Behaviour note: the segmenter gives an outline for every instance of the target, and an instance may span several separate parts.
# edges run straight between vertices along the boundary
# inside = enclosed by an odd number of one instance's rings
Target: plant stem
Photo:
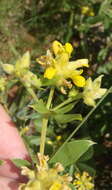
[[[42,156],[44,153],[45,146],[46,134],[47,130],[48,118],[43,118],[42,125],[41,137],[40,142],[40,152]],[[47,109],[49,109],[51,104],[54,92],[54,88],[51,88],[47,103],[46,105]]]
[[[32,88],[27,88],[27,90],[29,93],[37,103],[38,99],[38,98]]]
[[[67,34],[65,38],[65,42],[69,42],[72,36],[73,32],[73,28],[72,27],[73,25],[74,13],[75,12],[71,11],[70,14],[68,26],[68,30]]]
[[[57,106],[52,109],[52,111],[56,111],[58,109],[69,103],[75,101],[73,100],[77,100],[81,98],[81,95],[79,95],[72,98],[69,98]]]

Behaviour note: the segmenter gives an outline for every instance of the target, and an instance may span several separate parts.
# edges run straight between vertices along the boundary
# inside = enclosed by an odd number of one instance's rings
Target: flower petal
[[[44,74],[44,78],[52,79],[54,76],[56,72],[56,69],[52,67],[48,67],[45,72]]]
[[[65,49],[68,54],[71,55],[71,54],[73,50],[73,48],[71,44],[70,43],[66,43],[65,45]]]
[[[51,186],[49,190],[60,190],[60,189],[62,186],[58,181],[56,182],[54,182],[52,186]]]
[[[5,72],[9,74],[13,74],[14,70],[14,66],[10,64],[2,64],[2,67]]]
[[[72,79],[74,84],[79,87],[84,87],[85,85],[85,78],[83,76],[77,75],[76,77],[75,75]]]
[[[98,88],[98,92],[97,90],[95,94],[94,92],[94,99],[98,99],[102,97],[105,93],[107,90],[108,89],[101,88],[99,90]]]
[[[93,85],[92,80],[90,77],[86,80],[85,89],[85,90],[89,91],[93,89]]]
[[[76,69],[82,67],[89,67],[88,63],[88,59],[77,59],[79,60],[69,62],[69,65],[71,69]]]
[[[28,69],[30,65],[30,54],[28,50],[19,60],[18,59],[15,66],[16,70],[19,70],[20,72],[20,69],[26,69],[27,68]]]
[[[63,45],[59,42],[58,41],[54,41],[52,44],[52,48],[55,55],[56,55],[63,51]]]
[[[98,89],[99,88],[100,88],[103,75],[100,75],[100,76],[96,78],[93,82],[94,88]]]

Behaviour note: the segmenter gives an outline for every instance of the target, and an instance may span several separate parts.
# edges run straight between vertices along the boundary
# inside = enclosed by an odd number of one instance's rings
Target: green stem
[[[47,107],[48,110],[50,107],[53,96],[54,92],[54,88],[51,88],[49,96],[46,107]]]
[[[41,137],[40,142],[40,152],[42,156],[44,153],[45,146],[46,134],[47,130],[48,118],[43,118],[42,125]],[[47,109],[49,109],[51,104],[54,92],[54,88],[51,88],[47,103],[46,105]]]
[[[52,160],[55,156],[55,154],[58,154],[56,153],[61,151],[61,150],[66,144],[73,136],[82,126],[88,119],[93,113],[102,102],[107,96],[108,94],[112,92],[112,87],[110,87],[102,98],[101,100],[100,98],[100,100],[96,105],[87,115],[82,121],[71,134],[66,140],[63,144],[53,156],[51,159]]]
[[[58,109],[69,103],[75,101],[73,100],[77,100],[81,98],[81,97],[80,93],[79,95],[74,97],[75,98],[69,98],[57,106],[52,109],[52,111],[56,111]]]
[[[27,90],[29,93],[37,103],[38,99],[38,98],[32,88],[27,88]]]
[[[68,31],[66,36],[65,41],[66,42],[70,41],[71,38],[73,33],[73,28],[72,27],[73,25],[74,13],[75,12],[71,11],[70,14],[68,26]]]

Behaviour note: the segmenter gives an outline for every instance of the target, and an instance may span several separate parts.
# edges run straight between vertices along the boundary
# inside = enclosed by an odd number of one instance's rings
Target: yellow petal
[[[45,72],[44,74],[44,78],[52,79],[54,76],[56,72],[56,69],[52,67],[48,67]]]
[[[99,99],[100,98],[106,93],[107,89],[101,88],[100,88],[96,91],[94,91],[94,96],[93,94],[94,99]]]
[[[29,179],[34,179],[35,177],[35,172],[34,171],[30,169],[25,166],[22,166],[21,169],[22,169],[21,174],[24,175],[28,176]]]
[[[73,76],[78,76],[82,74],[83,73],[83,69],[79,69],[81,70],[70,70],[69,76],[71,79],[75,77]]]
[[[89,67],[88,63],[88,59],[77,59],[79,60],[69,62],[69,66],[71,69],[75,69],[83,67]]]
[[[17,70],[21,72],[21,69],[26,69],[27,68],[28,69],[30,65],[30,53],[28,51],[18,60],[17,61],[15,66],[16,70]]]
[[[75,178],[80,179],[81,176],[80,173],[75,173]]]
[[[3,64],[2,67],[5,72],[9,74],[13,74],[14,70],[14,66],[10,64]]]
[[[56,182],[51,186],[52,187],[48,190],[60,190],[62,185],[60,183]]]
[[[85,78],[83,76],[77,75],[76,77],[75,75],[72,79],[74,84],[79,87],[84,87],[85,85]]]
[[[93,85],[92,80],[90,77],[86,80],[85,89],[86,90],[88,91],[89,89],[89,91],[93,89]]]
[[[60,42],[56,41],[55,40],[52,44],[52,48],[55,55],[56,55],[61,52],[63,51],[63,46]]]
[[[65,49],[68,54],[71,55],[71,54],[73,50],[73,48],[71,44],[70,43],[66,43],[65,45]]]
[[[95,102],[93,98],[89,97],[85,97],[84,99],[84,103],[89,106],[93,106],[94,107],[95,106]]]
[[[90,183],[86,183],[86,186],[88,190],[92,190],[94,188],[94,184],[89,182]]]
[[[95,16],[94,10],[93,12],[92,9],[89,13],[89,16]]]
[[[102,79],[103,77],[103,75],[100,75],[100,76],[96,78],[93,82],[94,88],[98,89],[99,87],[100,89]]]
[[[83,6],[81,10],[81,13],[85,15],[86,14],[87,14],[90,9],[88,6]]]

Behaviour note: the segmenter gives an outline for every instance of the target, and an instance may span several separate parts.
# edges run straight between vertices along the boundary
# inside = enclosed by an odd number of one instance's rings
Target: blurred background
[[[100,74],[104,75],[102,86],[108,88],[112,85],[112,0],[49,0],[0,0],[0,60],[6,63],[11,63],[19,55],[21,55],[28,50],[31,52],[32,57],[34,59],[40,55],[44,54],[46,50],[50,47],[51,42],[54,40],[58,40],[63,43],[69,42],[74,46],[73,59],[82,58],[88,58],[90,66],[86,73],[93,78]],[[112,189],[112,95],[110,94],[102,103],[92,116],[86,125],[86,130],[81,129],[77,135],[84,138],[88,136],[98,143],[94,149],[94,158],[92,161],[93,166],[88,169],[90,171],[94,169],[96,172],[96,185],[95,190],[108,190]],[[87,108],[85,105],[81,107],[83,117],[88,113],[91,108]],[[86,164],[82,166],[86,169],[87,165]]]

